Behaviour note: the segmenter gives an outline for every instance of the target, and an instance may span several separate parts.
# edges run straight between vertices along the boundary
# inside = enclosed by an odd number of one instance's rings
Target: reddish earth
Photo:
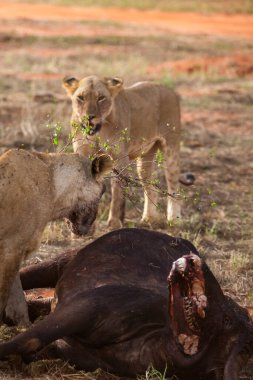
[[[28,80],[44,80],[42,79],[49,80],[57,80],[62,79],[62,74],[54,73],[35,73],[21,72],[15,74],[17,78]]]
[[[54,296],[54,289],[48,288],[37,288],[39,289],[34,289],[27,291],[26,292],[26,298],[29,299],[35,299],[46,298],[50,298]]]
[[[249,307],[247,308],[249,313],[252,318],[253,318],[253,307]]]
[[[84,36],[88,37],[103,36],[154,36],[167,34],[169,31],[182,34],[202,34],[237,37],[247,39],[253,39],[253,15],[203,15],[192,13],[174,13],[155,11],[143,11],[135,9],[65,6],[46,4],[16,3],[0,0],[0,17],[2,21],[0,27],[0,33],[7,33],[22,36],[28,35],[49,37],[62,36]],[[148,68],[147,74],[158,74],[169,70],[174,74],[186,73],[191,74],[196,72],[213,73],[231,78],[241,76],[253,76],[253,55],[243,52],[235,54],[229,54],[225,56],[207,56],[199,58],[191,57],[185,60],[171,61],[153,65]],[[99,46],[75,47],[70,49],[44,48],[26,48],[26,55],[49,57],[53,55],[62,57],[101,52],[105,57],[119,48],[114,46],[103,48]],[[61,74],[35,73],[20,73],[15,74],[20,78],[33,80],[48,79],[61,79]],[[92,23],[84,24],[79,22],[84,20],[90,22],[94,21],[118,23],[113,25]],[[22,49],[14,48],[16,54],[23,53]]]
[[[203,33],[215,35],[239,37],[249,39],[253,39],[253,15],[204,15],[193,13],[174,13],[155,11],[144,11],[133,9],[105,8],[99,7],[87,7],[89,8],[74,6],[70,7],[47,4],[10,3],[5,1],[0,1],[0,18],[6,20],[16,20],[20,19],[66,21],[79,21],[83,20],[90,21],[96,20],[97,21],[122,22],[120,23],[154,26],[164,30],[187,34],[196,34]],[[54,28],[52,25],[50,30],[45,30],[46,34],[54,33]],[[23,28],[23,32],[27,33],[30,31]],[[64,34],[64,28],[60,31]],[[69,36],[72,30],[68,30]],[[20,25],[16,25],[17,29]]]
[[[219,134],[226,138],[226,136],[231,136],[252,135],[252,121],[247,116],[241,115],[241,119],[238,121],[238,111],[232,112],[231,111],[227,112],[224,110],[211,110],[213,111],[201,109],[199,110],[184,110],[182,117],[182,121],[184,125],[192,125],[193,123],[202,124],[204,119],[209,121],[203,125],[203,129]],[[186,95],[184,90],[179,93],[184,96],[201,96],[201,93],[189,93]],[[201,142],[197,139],[196,142],[190,142],[196,147],[201,146]],[[241,94],[237,93],[235,89],[234,94]],[[229,93],[229,89],[225,89],[227,92]]]
[[[240,77],[253,77],[253,56],[249,54],[239,54],[216,57],[212,56],[165,62],[157,65],[152,65],[147,68],[147,74],[156,75],[165,72],[170,72],[174,74],[192,74],[198,72],[202,72],[206,74],[210,73],[229,78]],[[89,47],[87,49],[83,48],[80,50],[74,48],[72,49],[59,49],[55,48],[39,49],[26,49],[26,53],[32,56],[37,56],[50,57],[53,53],[55,57],[68,57],[87,53],[91,54],[94,50],[101,51],[100,47],[93,49]],[[15,74],[19,79],[34,80],[40,80],[44,79],[49,80],[57,80],[62,79],[62,73],[39,73],[19,72]],[[190,96],[194,96],[206,93],[207,89],[203,87],[203,89],[188,90],[184,95]],[[107,55],[111,49],[104,48],[102,53],[100,54]],[[9,72],[7,67],[5,73]]]
[[[97,25],[90,26],[82,25],[78,23],[76,24],[66,22],[66,25],[59,24],[41,25],[30,25],[27,21],[23,25],[21,21],[17,23],[18,18],[16,19],[11,19],[10,23],[5,24],[1,24],[0,29],[0,33],[10,34],[14,33],[22,36],[55,37],[65,37],[84,36],[88,37],[105,36],[116,36],[120,37],[129,36],[136,36],[136,31],[130,26],[125,25],[124,27],[112,26],[107,26],[101,27]],[[145,30],[138,31],[138,36],[157,35],[163,35],[165,31],[161,30],[153,30],[151,34],[149,30]],[[1,18],[1,8],[0,10],[0,20]],[[44,21],[47,22],[48,20]]]
[[[135,9],[106,8],[96,7],[60,6],[51,4],[11,3],[0,0],[0,18],[2,22],[0,26],[0,33],[24,36],[28,35],[49,37],[60,36],[84,36],[88,37],[105,36],[136,36],[165,35],[170,31],[185,34],[207,34],[221,36],[237,37],[247,39],[253,39],[253,15],[206,15],[190,13],[174,13],[155,11],[143,11]],[[253,76],[253,56],[244,52],[239,52],[235,54],[223,56],[190,57],[183,60],[164,62],[148,67],[147,74],[155,75],[167,71],[177,74],[183,73],[190,74],[197,72],[212,73],[232,78],[236,77]],[[107,46],[102,49],[98,46],[86,46],[75,47],[66,49],[56,48],[26,48],[26,54],[41,57],[64,57],[85,54],[101,53],[104,57],[113,52],[119,47]],[[34,73],[20,72],[16,74],[19,78],[35,80],[49,79],[58,80],[62,74],[39,72]],[[91,21],[108,22],[117,22],[122,25],[95,24]],[[12,50],[18,55],[24,53],[23,49],[16,48]],[[87,24],[80,23],[82,20],[92,22]],[[7,46],[0,44],[5,50]],[[4,69],[8,71],[8,66]]]
[[[217,74],[231,77],[240,76],[240,77],[247,76],[253,76],[253,56],[248,54],[241,54],[237,53],[237,54],[222,56],[214,56],[204,57],[192,59],[187,59],[181,60],[174,62],[165,62],[161,64],[150,66],[148,70],[152,73],[160,73],[169,69],[171,71],[174,73],[184,73],[191,74],[195,72],[202,72],[206,73],[211,72],[216,72]]]

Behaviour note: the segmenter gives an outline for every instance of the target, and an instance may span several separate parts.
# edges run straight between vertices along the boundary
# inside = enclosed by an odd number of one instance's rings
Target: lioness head
[[[99,131],[103,125],[106,118],[112,111],[113,99],[118,93],[122,89],[123,83],[122,79],[118,78],[107,78],[101,79],[95,76],[89,76],[79,80],[73,77],[65,77],[63,81],[63,86],[72,100],[73,111],[72,118],[72,123],[78,127],[84,128],[89,135],[93,135]]]
[[[56,196],[55,203],[55,209],[62,211],[64,216],[68,219],[71,229],[76,235],[85,235],[89,230],[96,217],[97,212],[100,199],[105,190],[105,186],[102,178],[112,169],[112,160],[110,156],[105,154],[95,157],[92,161],[78,154],[62,154],[57,163],[54,174],[54,184]]]

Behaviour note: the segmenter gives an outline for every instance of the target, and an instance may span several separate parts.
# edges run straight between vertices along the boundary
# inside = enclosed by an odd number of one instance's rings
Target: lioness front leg
[[[125,211],[125,200],[123,190],[121,186],[121,184],[118,178],[112,178],[111,183],[111,201],[108,220],[108,225],[111,229],[115,229],[123,227],[123,223]]]
[[[15,279],[11,287],[6,307],[5,308],[5,317],[6,317],[16,324],[18,324],[24,326],[29,326],[30,322],[28,312],[28,307],[25,298],[21,283],[19,274],[17,275],[16,275]]]
[[[175,195],[176,197],[168,196],[167,208],[167,220],[169,221],[181,217],[181,205],[179,200],[177,196],[179,189],[180,160],[179,151],[179,147],[176,146],[172,148],[168,148],[168,147],[164,149],[165,162],[166,164],[164,170],[165,170],[165,174],[167,185],[167,190],[169,194]]]
[[[119,178],[117,175],[111,178],[111,200],[109,212],[108,223],[108,228],[113,229],[122,228],[125,215],[125,195],[123,190],[123,186],[119,175]],[[129,159],[127,154],[127,150],[124,142],[120,142],[118,147],[121,154],[121,158],[116,158],[115,162],[115,166],[116,172],[120,173],[120,175],[127,175],[127,170],[129,163]],[[112,150],[112,157],[114,152]]]
[[[153,144],[155,145],[143,156],[137,159],[137,171],[138,175],[143,187],[144,193],[144,208],[141,222],[148,223],[153,223],[160,222],[161,216],[158,211],[158,198],[156,189],[153,188],[151,184],[152,176],[152,172],[154,156],[157,150],[157,144]]]
[[[9,251],[2,250],[0,256],[1,261],[0,270],[0,319],[2,319],[3,313],[5,310],[5,316],[10,319],[14,322],[23,325],[28,325],[29,323],[28,311],[25,299],[20,280],[18,273],[20,261],[20,257],[23,257],[22,252],[21,252],[14,249]]]

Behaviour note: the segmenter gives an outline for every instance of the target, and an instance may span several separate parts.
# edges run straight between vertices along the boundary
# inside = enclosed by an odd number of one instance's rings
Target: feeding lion
[[[153,222],[159,220],[160,216],[157,207],[157,192],[149,184],[152,174],[152,167],[157,149],[162,150],[164,157],[164,168],[168,194],[177,193],[179,177],[180,111],[179,97],[174,91],[162,85],[149,82],[141,82],[127,88],[123,88],[123,81],[119,78],[109,78],[101,79],[96,76],[89,76],[79,80],[73,77],[66,77],[63,81],[63,85],[72,100],[73,111],[72,116],[72,128],[75,135],[73,145],[74,151],[86,156],[104,148],[108,148],[116,163],[116,167],[121,171],[127,168],[130,160],[136,160],[138,175],[144,189],[144,208],[142,221]],[[112,198],[110,207],[108,223],[111,228],[121,227],[124,215],[124,195],[118,179],[114,178],[112,182]],[[167,210],[167,219],[170,220],[180,216],[180,204],[178,200],[172,197],[168,197]]]
[[[109,156],[105,155],[95,158],[92,162],[78,154],[50,154],[24,151],[24,150],[13,149],[6,152],[0,158],[0,262],[0,318],[5,308],[5,314],[15,322],[27,324],[29,320],[25,301],[19,278],[17,274],[22,260],[37,249],[44,229],[48,222],[65,217],[70,221],[73,231],[81,235],[87,233],[96,216],[99,201],[102,195],[104,188],[102,181],[103,174],[111,169],[111,160]]]

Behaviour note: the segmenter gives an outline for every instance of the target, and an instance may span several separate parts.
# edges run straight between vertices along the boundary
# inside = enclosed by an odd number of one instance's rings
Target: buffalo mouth
[[[68,223],[70,228],[73,233],[80,236],[85,235],[90,231],[92,225],[96,218],[97,210],[94,208],[86,208],[81,210],[73,211],[68,217]]]
[[[170,296],[169,309],[172,325],[173,334],[181,350],[184,354],[193,355],[197,353],[199,349],[201,334],[201,323],[206,315],[205,311],[207,306],[207,298],[205,294],[205,283],[202,270],[201,259],[196,255],[192,253],[182,257],[174,262],[170,273],[168,277],[168,281],[170,292]]]
[[[99,132],[102,126],[102,124],[101,123],[97,123],[95,124],[91,121],[87,124],[82,123],[81,126],[87,135],[92,136],[96,134],[98,132]]]

